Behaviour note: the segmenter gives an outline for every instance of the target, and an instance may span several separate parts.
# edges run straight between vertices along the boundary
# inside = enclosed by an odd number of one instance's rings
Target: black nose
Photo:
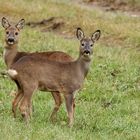
[[[89,50],[85,50],[84,53],[86,54],[90,54],[90,51]]]
[[[8,41],[9,42],[14,42],[14,39],[13,38],[9,38]]]

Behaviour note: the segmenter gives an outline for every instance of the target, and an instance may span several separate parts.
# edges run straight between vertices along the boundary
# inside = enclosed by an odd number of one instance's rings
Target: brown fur
[[[67,111],[68,111],[69,123],[70,127],[73,123],[74,109],[75,105],[74,100],[74,96],[75,92],[81,88],[89,69],[89,65],[91,61],[91,57],[93,53],[93,46],[92,48],[93,43],[99,39],[100,35],[100,31],[98,30],[94,33],[93,33],[91,38],[85,38],[84,35],[83,31],[79,28],[77,30],[77,37],[80,41],[81,45],[78,59],[72,62],[67,62],[63,63],[57,62],[53,62],[50,60],[42,58],[40,58],[32,56],[27,56],[23,57],[12,66],[10,70],[13,70],[17,72],[16,76],[11,75],[11,77],[14,81],[18,81],[19,85],[19,90],[24,94],[23,98],[21,102],[20,109],[21,113],[26,121],[28,121],[28,119],[30,112],[30,104],[33,92],[37,90],[37,89],[45,91],[52,91],[58,93],[63,93],[63,94],[65,98]],[[59,108],[61,104],[61,99],[60,101],[58,97],[57,101],[58,103],[56,107],[53,111],[51,116],[54,117]]]
[[[15,25],[11,25],[5,17],[3,17],[2,20],[2,25],[5,29],[5,44],[6,44],[4,48],[4,60],[7,66],[7,69],[9,69],[11,65],[18,61],[18,60],[24,56],[33,56],[37,58],[42,58],[42,56],[45,60],[46,58],[50,60],[64,62],[68,62],[73,60],[72,57],[67,54],[63,52],[58,51],[42,52],[36,52],[32,53],[26,52],[19,52],[18,49],[18,43],[20,30],[23,28],[24,24],[24,19],[22,19]],[[12,108],[15,118],[16,116],[16,107],[17,107],[19,103],[22,98],[23,94],[22,95],[19,91],[13,101]],[[59,94],[54,92],[52,92],[52,95],[55,101],[58,99],[56,98],[61,98]],[[13,44],[9,44],[9,39],[13,39]],[[16,82],[17,86],[19,85],[18,82]],[[55,95],[53,94],[57,94],[57,96]],[[56,103],[57,105],[57,102]]]

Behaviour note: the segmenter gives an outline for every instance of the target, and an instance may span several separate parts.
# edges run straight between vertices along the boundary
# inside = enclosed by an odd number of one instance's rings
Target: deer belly
[[[39,90],[42,91],[58,91],[58,89],[55,85],[51,84],[47,84],[39,83]]]

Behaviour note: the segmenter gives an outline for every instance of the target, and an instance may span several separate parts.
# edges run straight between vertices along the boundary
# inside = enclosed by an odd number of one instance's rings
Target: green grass
[[[44,33],[40,31],[40,28],[33,28],[25,27],[21,33],[19,49],[23,51],[36,51],[61,50],[70,54],[77,59],[79,43],[74,34],[76,27],[82,27],[86,34],[89,35],[97,29],[101,29],[102,35],[100,39],[95,46],[94,52],[94,56],[90,70],[87,79],[85,80],[84,87],[77,95],[76,99],[75,122],[73,128],[68,128],[66,124],[67,119],[66,114],[65,104],[62,105],[57,117],[57,121],[54,125],[49,121],[49,117],[53,108],[54,102],[50,93],[42,92],[37,92],[33,98],[33,102],[35,109],[32,120],[30,122],[29,126],[25,125],[19,113],[16,119],[13,118],[11,110],[11,103],[13,99],[10,95],[11,91],[14,91],[16,88],[15,84],[8,78],[0,77],[0,139],[9,140],[39,140],[37,139],[46,140],[46,139],[53,140],[64,140],[68,139],[73,140],[123,140],[138,140],[140,136],[140,66],[140,33],[138,30],[140,26],[139,22],[140,18],[133,18],[119,12],[115,13],[108,12],[106,13],[99,10],[89,9],[69,1],[62,0],[61,2],[54,0],[50,1],[40,0],[41,1],[33,0],[13,0],[6,2],[3,0],[0,1],[0,17],[5,16],[11,20],[17,22],[20,18],[24,18],[28,21],[38,21],[53,16],[60,17],[64,20],[65,24],[63,28],[56,32],[50,32]],[[1,26],[0,31],[0,51],[1,55],[0,60],[0,72],[6,69],[2,56],[4,41],[4,30]],[[64,37],[71,37],[68,39]]]

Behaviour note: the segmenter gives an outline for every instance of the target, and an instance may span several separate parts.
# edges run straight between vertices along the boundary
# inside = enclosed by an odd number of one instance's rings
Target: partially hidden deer
[[[2,19],[2,25],[5,29],[5,40],[4,53],[3,55],[5,63],[6,63],[7,69],[9,69],[11,65],[12,65],[24,56],[34,56],[39,58],[39,57],[43,58],[42,57],[46,59],[46,58],[50,60],[64,62],[68,62],[73,60],[71,56],[63,52],[58,51],[42,52],[36,52],[32,53],[26,52],[19,52],[18,49],[19,35],[22,28],[23,30],[23,28],[25,24],[25,20],[23,19],[20,20],[17,24],[13,25],[4,17]],[[15,118],[16,116],[16,109],[23,96],[23,95],[18,89],[18,91],[13,101],[12,106],[12,110],[13,112]],[[56,102],[55,104],[57,104],[57,99],[61,97],[60,96],[58,92],[52,92],[52,95],[54,99]],[[17,85],[18,87],[18,82]]]
[[[29,118],[30,103],[32,98],[33,93],[38,89],[44,91],[63,93],[65,99],[66,107],[68,114],[68,125],[72,127],[74,115],[75,101],[74,97],[77,90],[78,91],[82,87],[84,80],[88,73],[93,53],[93,46],[96,41],[100,38],[100,34],[101,34],[100,30],[96,30],[91,36],[92,37],[85,37],[84,33],[81,28],[77,28],[77,32],[76,33],[77,37],[80,41],[79,56],[75,61],[71,62],[54,62],[50,60],[42,58],[39,58],[35,56],[27,56],[23,57],[18,61],[12,65],[10,69],[9,68],[8,73],[13,81],[18,82],[19,84],[18,90],[24,95],[22,99],[21,103],[19,107],[21,113],[25,121],[28,122]],[[51,116],[53,117],[56,116],[57,111],[58,111],[61,104],[61,99],[58,98],[56,102],[57,102],[57,105],[53,111]]]

